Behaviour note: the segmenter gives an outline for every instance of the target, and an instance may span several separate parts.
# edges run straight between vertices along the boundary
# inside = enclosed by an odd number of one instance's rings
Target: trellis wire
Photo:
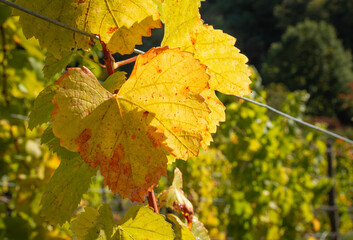
[[[251,99],[244,97],[233,95],[234,96],[237,98],[244,100],[262,107],[264,107],[278,114],[294,121],[301,124],[313,129],[320,131],[331,136],[342,140],[347,142],[351,144],[353,144],[353,141],[349,139],[337,134],[319,127],[312,124],[306,122],[294,117],[280,111],[272,107],[262,103],[260,103]]]
[[[342,136],[314,125],[294,117],[280,111],[272,107],[262,103],[253,100],[248,98],[235,95],[232,96],[254,104],[259,106],[264,107],[278,114],[294,121],[298,123],[318,131],[322,132],[335,138],[340,139],[351,144],[353,144],[353,140],[351,140]],[[55,20],[54,20],[42,15],[25,8],[13,3],[6,0],[0,0],[0,2],[1,2],[9,6],[17,9],[44,20],[47,21],[56,25],[67,29],[99,40],[99,36],[85,32],[81,30],[72,27]],[[143,54],[146,53],[142,51],[134,48],[134,52],[139,54]]]

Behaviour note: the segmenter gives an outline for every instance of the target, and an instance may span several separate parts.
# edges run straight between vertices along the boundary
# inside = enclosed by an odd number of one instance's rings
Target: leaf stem
[[[115,69],[119,67],[130,63],[135,61],[136,60],[138,56],[134,56],[134,57],[124,60],[117,62],[115,62],[114,66],[114,70]]]
[[[152,190],[148,191],[148,193],[147,197],[149,206],[152,207],[155,213],[159,213],[159,212],[156,200],[154,193],[153,187]]]
[[[100,42],[102,46],[104,58],[105,65],[107,70],[108,76],[112,75],[114,72],[114,70],[115,60],[110,52],[107,48],[105,43],[102,41],[100,41]]]

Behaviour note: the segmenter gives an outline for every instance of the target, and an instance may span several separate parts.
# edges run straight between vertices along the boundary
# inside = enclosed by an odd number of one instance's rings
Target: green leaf
[[[85,212],[81,213],[76,219],[72,221],[71,225],[71,229],[73,232],[75,237],[80,240],[94,240],[98,238],[100,231],[100,227],[98,222],[97,221],[99,217],[99,212],[95,209],[91,207],[87,207],[86,209],[85,207]]]
[[[126,72],[116,71],[118,72],[116,72],[108,77],[102,84],[103,87],[107,90],[112,93],[118,92],[118,91],[121,87],[126,81]]]
[[[204,226],[198,219],[198,218],[194,216],[193,218],[191,231],[196,238],[196,239],[201,240],[210,240],[210,237],[208,236],[208,232]]]
[[[94,240],[98,238],[101,230],[104,230],[107,239],[111,239],[111,235],[113,231],[113,229],[116,224],[112,215],[111,209],[108,204],[103,204],[98,211],[94,208],[90,207],[85,208],[85,212],[81,213],[76,219],[72,221],[71,225],[71,229],[74,233],[74,236],[79,240]]]
[[[103,204],[100,208],[99,210],[100,216],[99,220],[100,222],[103,226],[103,230],[104,230],[107,237],[107,239],[111,239],[111,237],[113,233],[113,229],[116,225],[110,206],[107,204]]]
[[[150,239],[157,240],[163,240],[174,239],[174,234],[170,223],[166,222],[164,216],[153,212],[153,210],[146,206],[136,205],[129,209],[123,219],[119,222],[117,230],[113,237],[114,240],[126,240],[124,239],[143,240]]]
[[[69,64],[73,55],[75,55],[76,50],[68,52],[63,52],[63,54],[62,58],[57,58],[52,54],[48,53],[45,60],[45,65],[43,68],[44,77],[48,80],[49,80],[54,77],[57,73],[62,73],[63,69]]]
[[[89,167],[90,166],[78,157],[69,160],[63,159],[47,186],[41,201],[42,208],[41,213],[52,225],[61,224],[70,219],[71,216],[76,209],[80,201],[82,196],[88,189],[91,182],[91,178],[96,174],[97,170]]]
[[[19,217],[4,217],[3,222],[6,227],[3,240],[4,239],[13,239],[17,240],[22,239],[29,239],[29,235],[30,229],[29,225],[27,221]],[[1,231],[0,233],[0,238],[1,236]]]
[[[54,85],[50,85],[40,92],[34,103],[33,109],[32,110],[29,116],[28,128],[32,130],[33,128],[38,126],[44,123],[49,122],[52,118],[51,113],[54,109],[54,104],[52,104],[51,100],[55,94],[57,89],[57,85],[53,84]]]
[[[174,228],[176,235],[176,239],[187,240],[196,240],[196,239],[186,224],[181,221],[178,217],[172,214],[168,214],[167,217],[168,219],[174,223]]]
[[[7,19],[7,18],[11,16],[11,8],[5,5],[0,5],[0,25],[2,25]]]
[[[56,137],[55,136],[53,133],[52,128],[50,125],[44,132],[41,138],[41,142],[42,144],[46,144],[50,150],[54,153],[56,153],[59,158],[63,160],[64,159],[69,160],[74,158],[79,157],[79,154],[75,152],[72,152],[63,147],[60,146],[60,139]]]

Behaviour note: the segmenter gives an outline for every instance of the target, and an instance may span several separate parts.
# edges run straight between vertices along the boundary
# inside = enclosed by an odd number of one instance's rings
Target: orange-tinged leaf
[[[59,89],[53,99],[55,106],[53,114],[53,133],[61,139],[61,145],[72,151],[79,152],[83,160],[90,163],[91,167],[100,166],[104,181],[114,193],[120,193],[124,198],[128,197],[133,201],[143,202],[149,188],[158,183],[160,176],[166,174],[167,159],[162,149],[155,146],[147,135],[147,131],[152,136],[157,135],[149,122],[153,119],[153,114],[145,115],[143,110],[129,100],[111,93],[104,89],[93,75],[85,68],[72,68],[58,80]]]
[[[91,167],[100,166],[104,181],[114,193],[120,193],[123,197],[127,197],[134,201],[143,201],[148,189],[157,184],[160,176],[166,174],[167,157],[164,150],[168,151],[178,158],[186,159],[192,156],[197,156],[202,139],[202,133],[208,130],[209,124],[210,111],[205,100],[200,94],[208,89],[209,76],[205,71],[205,67],[189,53],[176,49],[160,48],[153,49],[137,58],[135,67],[130,77],[122,86],[116,95],[103,88],[92,73],[86,68],[71,68],[56,82],[59,86],[57,92],[52,101],[55,105],[53,115],[53,134],[60,138],[60,144],[71,151],[78,152],[84,161],[90,163]]]
[[[220,30],[216,30],[211,26],[203,24],[199,14],[199,9],[200,1],[190,0],[181,1],[175,0],[165,0],[163,4],[163,9],[165,28],[165,35],[161,46],[168,46],[172,48],[179,47],[183,50],[195,53],[195,58],[199,59],[201,63],[206,65],[208,73],[211,75],[210,84],[211,89],[219,91],[226,94],[246,95],[251,92],[249,88],[250,80],[250,70],[246,64],[247,58],[234,46],[236,39],[231,36],[224,33]],[[181,12],[184,8],[187,13]]]
[[[49,2],[44,0],[18,0],[17,4],[55,20],[92,34],[99,35],[101,40],[106,43],[108,47],[113,53],[117,51],[122,54],[128,53],[132,53],[135,45],[140,44],[142,36],[150,36],[150,29],[160,27],[159,15],[157,5],[151,0],[112,0],[108,1],[94,0],[79,0],[75,1],[67,0],[53,0]],[[61,58],[63,51],[69,51],[74,47],[81,48],[86,50],[90,48],[90,38],[65,29],[18,11],[14,12],[20,16],[20,22],[23,27],[24,33],[27,38],[34,37],[38,38],[41,45],[57,58]],[[34,24],[37,27],[33,28]]]
[[[151,50],[137,59],[134,69],[129,79],[122,87],[118,94],[128,98],[132,100],[145,108],[148,112],[155,113],[155,119],[150,123],[166,136],[167,139],[161,143],[165,149],[176,157],[185,160],[191,157],[198,155],[199,147],[202,140],[202,133],[208,130],[208,120],[210,111],[205,100],[201,95],[202,92],[208,89],[208,83],[209,77],[205,70],[205,66],[201,65],[198,60],[194,59],[192,54],[180,51],[179,49],[158,48]]]

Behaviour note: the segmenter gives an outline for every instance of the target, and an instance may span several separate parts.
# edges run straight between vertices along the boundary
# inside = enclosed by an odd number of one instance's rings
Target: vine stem
[[[107,48],[105,43],[102,41],[100,41],[100,42],[102,46],[104,58],[105,65],[107,70],[108,76],[112,75],[114,72],[114,70],[115,60],[110,52]]]
[[[5,101],[7,106],[8,106],[10,102],[9,103],[7,88],[7,80],[6,67],[6,63],[5,63],[7,55],[6,41],[5,34],[5,28],[3,24],[0,27],[1,32],[2,44],[3,58],[1,63],[3,70],[3,77],[2,92]]]
[[[153,187],[149,192],[148,190],[148,194],[147,197],[149,206],[152,207],[155,213],[159,213],[159,212],[156,200],[154,193]]]
[[[134,56],[134,57],[124,60],[120,61],[115,63],[114,66],[115,69],[119,67],[130,63],[135,61],[136,60],[138,56]]]

